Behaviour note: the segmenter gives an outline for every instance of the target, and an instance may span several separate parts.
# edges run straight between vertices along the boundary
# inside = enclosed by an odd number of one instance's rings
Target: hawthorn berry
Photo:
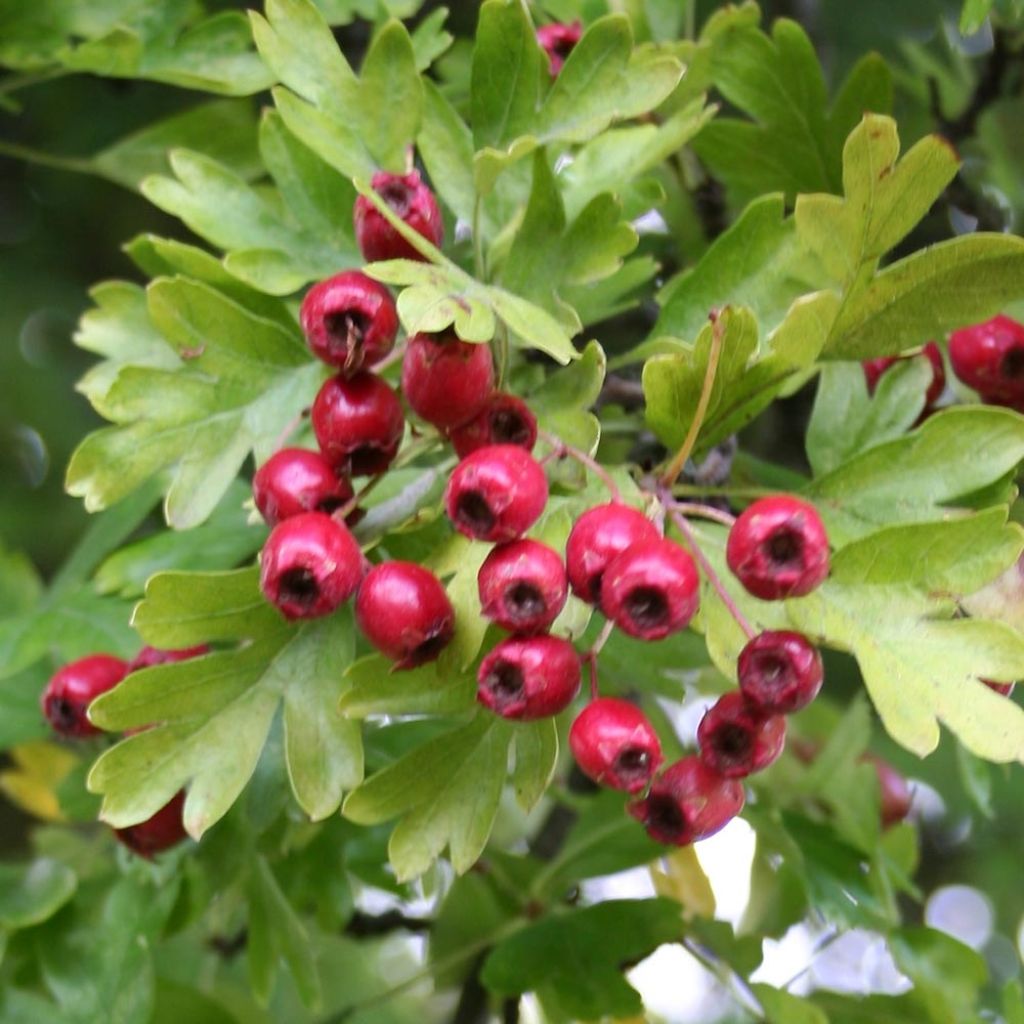
[[[819,692],[823,681],[823,666],[819,650],[801,633],[790,631],[766,631],[757,635],[747,643],[739,655],[737,668],[740,689],[752,708],[764,715],[790,714],[808,705]]]
[[[913,794],[906,778],[886,760],[873,754],[866,754],[861,760],[874,766],[880,789],[880,815],[882,827],[888,828],[904,820],[910,812]]]
[[[129,673],[154,666],[185,661],[207,654],[211,648],[204,644],[188,648],[167,650],[155,648],[151,646],[144,646],[128,664]]]
[[[569,583],[574,593],[589,604],[599,603],[603,575],[610,562],[624,551],[636,544],[661,539],[656,526],[635,508],[616,502],[594,507],[583,513],[573,526],[567,541],[566,560]]]
[[[548,499],[548,487],[543,468],[529,453],[514,445],[496,445],[476,450],[458,464],[450,477],[445,494],[446,511],[454,526],[465,535],[479,540],[501,542],[517,539],[534,524],[543,511]]]
[[[790,496],[775,496],[757,500],[741,514],[731,528],[727,541],[726,556],[729,568],[748,592],[764,600],[804,596],[821,584],[829,573],[829,551],[827,534],[818,514],[813,505]]]
[[[651,837],[665,844],[683,846],[708,837],[719,831],[742,810],[745,798],[742,784],[734,779],[726,778],[709,768],[696,756],[688,756],[674,763],[652,782],[648,796],[628,804],[628,812],[643,824]]]
[[[659,640],[685,627],[696,612],[699,601],[699,575],[690,555],[671,540],[660,538],[635,543],[610,561],[603,574],[600,593],[602,610],[622,631],[635,638],[647,640]]]
[[[404,417],[401,404],[395,392],[380,377],[368,372],[362,372],[350,378],[335,376],[325,382],[316,396],[311,415],[313,430],[324,456],[339,475],[374,475],[384,472],[397,454],[404,431]]]
[[[296,448],[284,448],[273,454],[256,472],[253,479],[253,493],[255,505],[269,526],[273,526],[285,519],[298,514],[316,511],[329,513],[346,504],[353,496],[353,490],[347,478],[338,475],[328,460],[319,452]]]
[[[184,791],[179,791],[167,804],[148,819],[135,825],[113,830],[115,837],[132,852],[146,859],[150,859],[155,855],[172,847],[188,837],[183,823]]]
[[[662,761],[661,745],[654,728],[644,713],[632,703],[618,698],[598,698],[590,702],[574,721],[569,731],[569,744],[574,757],[581,770],[591,779],[601,785],[635,794],[645,788]]]
[[[403,176],[381,171],[373,175],[370,185],[397,217],[435,246],[440,246],[443,239],[443,222],[437,199],[415,170]],[[367,261],[372,261],[402,258],[421,261],[425,258],[409,243],[399,233],[377,209],[368,197],[361,195],[355,200],[354,219],[356,237],[360,250]]]
[[[478,671],[477,700],[486,708],[507,719],[531,720],[553,716],[568,706],[579,692],[581,678],[580,659],[573,645],[567,640],[549,635],[535,636],[514,636],[499,643],[483,660]]]
[[[345,271],[314,285],[306,295],[300,308],[300,322],[311,351],[324,362],[340,368],[346,375],[378,362],[392,350],[399,324],[395,302],[388,287],[358,271]]]
[[[323,513],[304,513],[285,520],[275,526],[264,546],[260,559],[260,586],[265,597],[289,619],[313,618],[331,613],[355,593],[364,572],[364,559],[358,544],[344,525]]]
[[[452,431],[449,437],[460,459],[480,448],[495,444],[513,444],[531,452],[537,440],[537,419],[527,405],[520,397],[508,393],[495,391],[491,393],[484,408],[472,419]]]
[[[478,573],[478,589],[483,615],[501,627],[513,632],[531,633],[548,630],[566,603],[568,590],[565,568],[560,555],[550,547],[535,540],[521,539],[496,546],[484,561]]]
[[[548,57],[551,77],[557,76],[571,52],[579,42],[582,35],[582,24],[578,21],[570,23],[554,23],[542,26],[536,30],[537,41]]]
[[[392,561],[372,567],[360,583],[355,605],[356,620],[362,632],[377,649],[396,663],[396,668],[407,669],[435,660],[450,641],[454,633],[455,613],[442,584],[432,572],[415,563]]]
[[[742,693],[734,691],[722,696],[705,714],[698,728],[697,737],[701,759],[707,767],[728,778],[739,778],[764,769],[778,758],[785,745],[785,719],[779,715],[763,715],[748,703]]]
[[[988,321],[955,331],[950,335],[949,353],[953,371],[962,382],[979,392],[983,399],[1000,404],[1012,405],[1024,402],[1024,325],[1003,314]]]
[[[936,342],[928,342],[921,351],[931,364],[932,370],[932,379],[926,392],[925,407],[931,407],[943,393],[946,381],[945,368],[941,352]],[[893,356],[864,361],[862,365],[865,375],[869,394],[873,394],[882,375],[892,366],[909,357]]]
[[[992,690],[1003,696],[1009,697],[1012,693],[1015,686],[1015,682],[1002,683],[986,679],[979,680]]]
[[[494,383],[493,362],[489,345],[461,341],[452,330],[433,334],[417,334],[409,338],[402,364],[401,389],[411,410],[423,420],[445,432],[460,427],[478,415],[487,405]]]
[[[96,698],[116,686],[129,671],[129,665],[123,659],[106,654],[93,654],[66,664],[52,676],[41,696],[42,712],[54,731],[69,738],[81,738],[99,734],[103,731],[93,725],[87,717],[87,709]]]

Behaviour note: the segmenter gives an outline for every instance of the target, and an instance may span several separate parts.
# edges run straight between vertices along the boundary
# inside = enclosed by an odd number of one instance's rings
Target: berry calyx
[[[146,859],[150,859],[155,855],[172,847],[188,837],[183,823],[184,791],[180,791],[167,804],[148,819],[135,825],[113,830],[115,837],[132,852]]]
[[[129,671],[129,664],[120,658],[105,654],[94,654],[69,663],[57,671],[51,678],[41,696],[41,707],[45,717],[56,733],[71,738],[81,738],[100,734],[102,730],[93,725],[87,717],[87,709],[96,698],[116,686]]]
[[[653,781],[647,798],[629,803],[628,812],[643,824],[651,837],[660,842],[671,845],[684,846],[717,833],[742,810],[745,798],[742,783],[726,778],[709,768],[695,755],[678,760]]]
[[[945,388],[946,379],[944,362],[938,345],[934,342],[928,342],[920,352],[928,359],[932,368],[932,379],[925,394],[925,407],[929,408],[938,400]],[[864,361],[862,365],[865,375],[869,394],[873,394],[882,375],[893,365],[910,357],[904,356],[893,356]]]
[[[289,619],[313,618],[331,613],[355,592],[363,576],[364,560],[359,546],[346,527],[329,516],[319,513],[307,513],[284,520],[273,529],[260,555],[260,586],[265,597]]]
[[[323,384],[312,406],[311,421],[317,441],[325,457],[338,473],[348,475],[374,475],[384,472],[397,454],[404,431],[404,416],[398,396],[382,379],[369,372],[362,372],[350,378],[339,376],[332,377]]]
[[[359,587],[355,605],[356,620],[361,630],[373,646],[396,663],[396,668],[407,669],[435,660],[450,641],[454,633],[455,613],[442,584],[432,572],[414,563],[394,561],[374,566],[364,577]]]
[[[316,511],[329,513],[345,505],[353,496],[353,490],[347,478],[339,476],[330,463],[321,453],[300,448],[284,448],[273,454],[256,472],[253,479],[253,493],[255,505],[268,525],[273,526],[285,519],[298,514]]]
[[[1024,402],[1024,325],[1003,314],[988,321],[954,331],[950,337],[949,351],[951,364],[955,374],[961,381],[979,392],[985,400],[1008,405]]]
[[[377,363],[390,352],[394,344],[399,324],[395,301],[387,287],[359,271],[346,271],[315,284],[306,295],[300,308],[300,322],[312,353],[327,364],[341,368],[346,375]]]
[[[478,415],[487,405],[494,383],[493,359],[488,345],[464,342],[452,330],[434,334],[416,334],[408,340],[402,366],[401,388],[410,409],[423,420],[444,431],[458,428]]]
[[[738,517],[728,536],[726,554],[728,566],[748,592],[764,601],[803,596],[811,592],[825,580],[829,571],[829,553],[828,540],[823,523],[813,505],[790,496],[777,496],[757,500]]]
[[[443,220],[435,197],[416,170],[403,176],[381,171],[373,175],[371,185],[397,217],[435,246],[440,246],[443,238]],[[395,229],[366,196],[359,195],[353,208],[356,237],[360,250],[367,261],[372,261],[402,258],[421,261],[425,258]]]
[[[733,691],[722,696],[705,714],[698,728],[697,736],[701,759],[707,767],[727,778],[740,778],[765,769],[778,758],[785,745],[785,719],[779,715],[763,716],[747,702],[742,693]]]
[[[548,499],[547,479],[540,464],[521,448],[510,445],[498,445],[479,449],[461,461],[454,470],[447,485],[445,496],[446,511],[454,526],[465,535],[479,540],[501,542],[517,539],[534,524],[543,511]]]
[[[484,659],[478,671],[477,700],[485,707],[504,718],[518,720],[531,720],[553,716],[568,706],[579,691],[581,679],[580,659],[573,645],[567,640],[549,635],[524,637],[512,637],[498,644]]]
[[[819,650],[802,634],[790,631],[765,631],[751,639],[740,653],[737,667],[740,689],[752,708],[764,715],[790,714],[808,705],[819,692],[823,681],[823,666]]]
[[[558,553],[546,545],[534,540],[524,539],[503,544],[494,548],[482,564],[478,574],[478,589],[483,615],[501,627],[513,632],[530,633],[545,631],[554,621],[567,601],[568,587],[564,565]]]
[[[551,77],[555,77],[561,70],[566,60],[579,41],[582,35],[582,24],[578,21],[570,23],[554,23],[542,26],[536,30],[537,41],[548,57]]]
[[[207,654],[211,648],[204,644],[188,648],[167,650],[144,646],[128,664],[129,673],[154,666],[185,661]]]
[[[642,792],[663,760],[659,739],[651,723],[641,710],[630,702],[616,698],[600,698],[591,701],[573,722],[569,735],[570,748],[579,767],[589,778],[601,785],[635,794]]]
[[[611,561],[603,574],[601,588],[601,609],[624,632],[638,639],[658,640],[682,629],[690,622],[699,605],[699,575],[690,555],[678,545],[664,537],[636,543]]]
[[[525,402],[517,396],[503,392],[492,392],[483,408],[474,418],[451,432],[450,439],[457,454],[462,458],[480,448],[496,444],[514,444],[531,453],[536,442],[538,431],[536,418]]]
[[[636,544],[660,539],[660,534],[652,522],[635,508],[616,502],[594,507],[583,513],[574,525],[567,540],[566,561],[569,583],[574,593],[588,603],[597,604],[600,599],[603,575],[609,563],[621,553]]]

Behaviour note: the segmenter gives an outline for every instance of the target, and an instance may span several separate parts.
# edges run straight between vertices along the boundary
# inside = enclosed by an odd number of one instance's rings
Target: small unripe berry
[[[478,671],[477,699],[486,708],[505,718],[519,720],[531,720],[553,716],[568,707],[580,689],[581,669],[579,656],[569,641],[549,635],[512,637],[498,644],[484,659]]]
[[[930,407],[938,400],[945,388],[945,367],[940,349],[935,342],[928,342],[920,352],[930,361],[932,369],[932,379],[926,392],[925,407]],[[911,357],[893,356],[864,361],[862,365],[866,378],[869,394],[873,394],[881,377],[892,365]]]
[[[525,402],[517,396],[503,392],[492,392],[483,409],[474,418],[451,432],[450,439],[457,454],[462,458],[480,448],[496,444],[513,444],[531,452],[537,440],[537,420]]]
[[[682,629],[690,622],[699,605],[699,575],[690,555],[674,542],[662,538],[636,543],[610,562],[603,575],[601,587],[601,609],[623,632],[638,639],[658,640]]]
[[[582,35],[582,24],[578,21],[570,23],[554,23],[542,26],[536,30],[536,34],[538,43],[548,56],[550,73],[552,77],[557,76],[569,55],[578,43]]]
[[[749,704],[764,715],[790,714],[808,705],[819,692],[823,679],[823,666],[820,653],[803,634],[790,631],[765,631],[751,639],[740,653],[737,666],[740,688]]]
[[[483,615],[501,627],[513,632],[528,633],[546,631],[566,604],[568,589],[564,563],[555,550],[535,540],[523,539],[496,546],[484,561],[478,573],[478,589]]]
[[[454,635],[455,612],[442,585],[436,576],[428,570],[414,563],[394,561],[372,567],[360,584],[355,606],[357,623],[368,640],[386,656],[396,662],[396,668],[407,669],[435,660]]]
[[[579,767],[588,777],[599,784],[634,794],[645,788],[662,761],[660,742],[652,724],[640,709],[627,701],[615,698],[600,698],[591,701],[573,722],[569,735],[570,748]]]
[[[379,377],[367,371],[347,379],[341,376],[332,377],[323,384],[313,404],[311,418],[317,441],[325,457],[340,475],[374,475],[384,472],[390,465],[398,451],[404,431],[404,413],[396,393]]]
[[[699,726],[697,736],[701,758],[706,766],[727,778],[740,778],[765,769],[779,757],[785,745],[785,719],[779,715],[764,716],[752,708],[741,693],[733,691],[722,696],[705,714]]]
[[[628,804],[629,813],[643,824],[651,837],[665,844],[684,846],[708,837],[719,831],[742,810],[745,799],[742,783],[726,778],[708,768],[697,756],[689,756],[677,761],[652,782],[648,797]]]
[[[185,661],[207,654],[211,648],[204,644],[188,648],[167,650],[144,646],[128,664],[129,673],[154,666]]]
[[[409,338],[402,364],[401,388],[410,409],[423,420],[444,431],[460,427],[478,415],[487,404],[494,384],[493,362],[489,345],[461,341],[452,330],[435,334],[418,334]]]
[[[116,686],[129,671],[128,663],[121,659],[107,654],[94,654],[69,663],[57,671],[50,680],[41,697],[42,711],[52,728],[61,735],[72,738],[80,738],[100,734],[101,730],[88,721],[87,709],[96,698]]]
[[[581,515],[572,528],[566,545],[566,563],[570,586],[575,594],[588,603],[595,604],[599,603],[603,576],[609,562],[636,543],[658,540],[661,536],[654,524],[635,508],[616,502],[593,507]]]
[[[789,496],[777,496],[757,500],[737,518],[729,533],[726,550],[727,565],[748,592],[764,600],[771,600],[804,596],[821,584],[829,573],[828,538],[818,513],[811,504]]]
[[[329,516],[319,513],[307,513],[284,520],[272,530],[260,556],[260,586],[265,597],[289,619],[314,618],[332,613],[355,592],[363,575],[364,561],[360,548],[346,527]]]
[[[347,375],[378,362],[391,351],[397,334],[398,319],[395,301],[387,287],[358,271],[346,271],[318,283],[312,287],[303,300],[300,312],[301,325],[312,353],[326,363],[340,368]]]
[[[467,536],[484,541],[501,542],[517,539],[534,524],[543,511],[548,499],[548,485],[543,469],[535,459],[522,449],[511,445],[499,445],[480,449],[463,459],[455,468],[448,483],[445,495],[446,511],[454,527]]]
[[[268,525],[273,526],[282,520],[301,513],[316,511],[330,513],[348,502],[353,497],[353,490],[347,478],[338,475],[328,460],[319,452],[296,448],[284,448],[272,455],[256,472],[253,479],[253,493],[255,505]]]
[[[988,321],[954,331],[950,337],[949,351],[952,368],[959,379],[982,394],[984,398],[1003,404],[1012,405],[1024,401],[1024,325],[1006,316],[1000,315]]]
[[[183,823],[184,791],[180,791],[167,804],[148,819],[135,825],[114,830],[115,837],[132,852],[146,859],[151,859],[154,855],[170,848],[187,838],[187,834]]]
[[[417,170],[404,176],[381,171],[373,175],[371,186],[397,217],[435,246],[440,246],[443,238],[443,220],[434,194],[422,180]],[[355,200],[354,219],[357,242],[366,261],[375,261],[401,258],[421,261],[425,258],[409,244],[377,209],[368,197],[361,195]]]

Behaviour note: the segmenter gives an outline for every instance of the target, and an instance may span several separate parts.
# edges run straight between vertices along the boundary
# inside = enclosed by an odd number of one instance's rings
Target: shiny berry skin
[[[397,217],[435,246],[441,246],[444,230],[442,216],[435,196],[416,170],[404,176],[385,172],[374,173],[371,183],[373,190],[382,198]],[[406,241],[377,209],[369,198],[360,194],[355,201],[354,220],[357,242],[367,262],[401,258],[421,261],[425,258]]]
[[[568,587],[564,565],[559,554],[547,545],[534,540],[522,539],[496,546],[484,561],[478,573],[478,589],[483,615],[504,629],[522,634],[546,631],[557,617],[567,601]]]
[[[253,493],[255,505],[268,525],[273,526],[285,519],[298,514],[316,511],[329,513],[342,506],[352,498],[353,490],[347,478],[339,476],[327,459],[319,452],[296,448],[284,448],[273,454],[256,472],[253,479]]]
[[[987,687],[1003,696],[1008,697],[1012,694],[1016,682],[1002,683],[986,679],[979,680]]]
[[[524,401],[517,396],[503,392],[492,392],[482,410],[474,418],[451,432],[450,439],[460,459],[482,447],[497,444],[514,444],[531,453],[537,440],[537,419]]]
[[[872,765],[877,773],[880,790],[880,815],[882,827],[889,828],[904,820],[910,812],[913,794],[906,778],[889,763],[882,758],[872,754],[866,754],[861,760]]]
[[[603,575],[609,563],[620,554],[635,544],[659,540],[660,535],[655,525],[636,509],[620,503],[609,503],[591,508],[582,514],[572,528],[566,544],[566,563],[570,585],[574,593],[589,604],[599,603]]]
[[[300,311],[300,323],[312,353],[327,364],[338,367],[347,375],[378,362],[390,352],[394,344],[399,324],[395,301],[387,287],[359,271],[347,271],[333,276],[313,286],[303,300]]]
[[[951,365],[957,377],[984,397],[1002,404],[1012,404],[1024,401],[1024,325],[1006,316],[1000,315],[988,321],[955,331],[950,336],[949,350]]]
[[[682,629],[690,622],[699,605],[699,575],[690,555],[678,545],[663,538],[636,543],[611,561],[603,574],[601,588],[601,609],[622,631],[635,638],[646,640],[658,640]]]
[[[187,834],[183,823],[184,791],[180,791],[167,804],[148,819],[135,825],[114,830],[115,837],[132,852],[146,859],[151,859],[154,855],[170,848],[187,838]]]
[[[629,803],[628,812],[643,824],[649,835],[656,840],[669,845],[684,846],[717,833],[742,810],[746,798],[741,782],[726,778],[708,768],[697,756],[688,756],[674,763],[653,781],[647,798]]]
[[[209,653],[210,649],[206,644],[188,648],[167,650],[144,646],[128,664],[128,673],[143,669],[170,663],[175,663],[192,659]]]
[[[379,377],[367,371],[349,378],[334,376],[323,384],[312,406],[311,419],[314,432],[324,456],[340,475],[374,475],[384,472],[390,465],[398,451],[404,431],[404,413],[396,393]]]
[[[88,720],[87,709],[96,698],[116,686],[129,671],[129,664],[122,659],[106,654],[93,654],[66,664],[52,676],[41,696],[42,712],[54,731],[66,737],[77,738],[99,735],[102,731]]]
[[[364,559],[358,544],[344,525],[323,513],[307,513],[286,519],[273,529],[260,555],[260,586],[265,597],[280,610],[287,620],[319,617],[331,613],[355,593],[364,573]]]
[[[765,715],[790,714],[808,705],[819,692],[823,681],[823,666],[819,650],[802,634],[790,631],[764,631],[748,642],[739,655],[737,669],[740,688],[748,703],[755,709]]]
[[[422,419],[443,431],[448,431],[459,427],[476,417],[487,405],[494,383],[493,362],[489,346],[461,341],[452,331],[433,334],[418,334],[409,338],[402,364],[401,388],[410,409]]]
[[[573,722],[569,735],[570,748],[579,767],[589,778],[601,785],[635,794],[644,790],[663,760],[659,739],[651,723],[641,710],[630,702],[615,698],[599,698],[591,701]]]
[[[553,23],[538,28],[536,32],[537,41],[548,57],[551,76],[557,76],[569,55],[578,43],[582,35],[582,27],[579,21],[571,23]]]
[[[435,660],[454,635],[455,613],[442,584],[432,572],[414,563],[393,561],[375,566],[366,574],[359,587],[355,605],[356,620],[362,632],[374,647],[396,663],[396,668],[407,669]]]
[[[707,767],[727,778],[741,778],[764,769],[778,758],[785,745],[785,719],[779,715],[763,716],[753,709],[741,693],[733,691],[722,696],[705,714],[698,728],[697,737],[701,759]]]
[[[521,448],[510,445],[497,445],[477,450],[459,463],[450,477],[445,494],[446,511],[454,526],[463,534],[475,539],[499,543],[516,539],[527,531],[541,515],[548,500],[548,481],[540,464]]]
[[[554,716],[566,708],[579,692],[581,678],[581,668],[579,656],[570,641],[548,635],[523,637],[512,637],[498,644],[484,659],[479,668],[477,698],[480,704],[504,718],[524,721]]]
[[[829,571],[829,546],[824,526],[814,506],[790,496],[777,496],[757,500],[737,518],[728,535],[726,554],[728,566],[748,592],[764,601],[803,596],[811,592],[825,580]]]
[[[944,392],[946,379],[944,362],[939,348],[935,342],[928,342],[920,352],[929,360],[932,367],[932,379],[926,392],[925,401],[926,408],[932,406]],[[880,378],[891,366],[909,357],[896,357],[883,357],[863,362],[862,366],[865,374],[869,394],[873,394]]]

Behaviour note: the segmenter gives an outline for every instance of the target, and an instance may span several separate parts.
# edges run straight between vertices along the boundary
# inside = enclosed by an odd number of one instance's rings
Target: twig
[[[597,699],[599,695],[597,669],[597,659],[601,651],[608,640],[614,628],[614,622],[608,619],[590,649],[582,655],[582,659],[589,664],[591,700]]]
[[[282,449],[295,431],[296,431],[304,419],[308,417],[311,409],[307,407],[303,409],[291,419],[287,422],[275,441],[274,448],[275,451]]]
[[[672,501],[671,507],[683,515],[689,515],[715,521],[730,528],[735,522],[735,517],[728,512],[700,503]]]
[[[568,444],[555,435],[543,429],[539,431],[539,436],[553,448],[557,457],[572,457],[601,480],[612,496],[613,501],[621,504],[622,500],[621,492],[614,480],[604,467],[583,451]]]

